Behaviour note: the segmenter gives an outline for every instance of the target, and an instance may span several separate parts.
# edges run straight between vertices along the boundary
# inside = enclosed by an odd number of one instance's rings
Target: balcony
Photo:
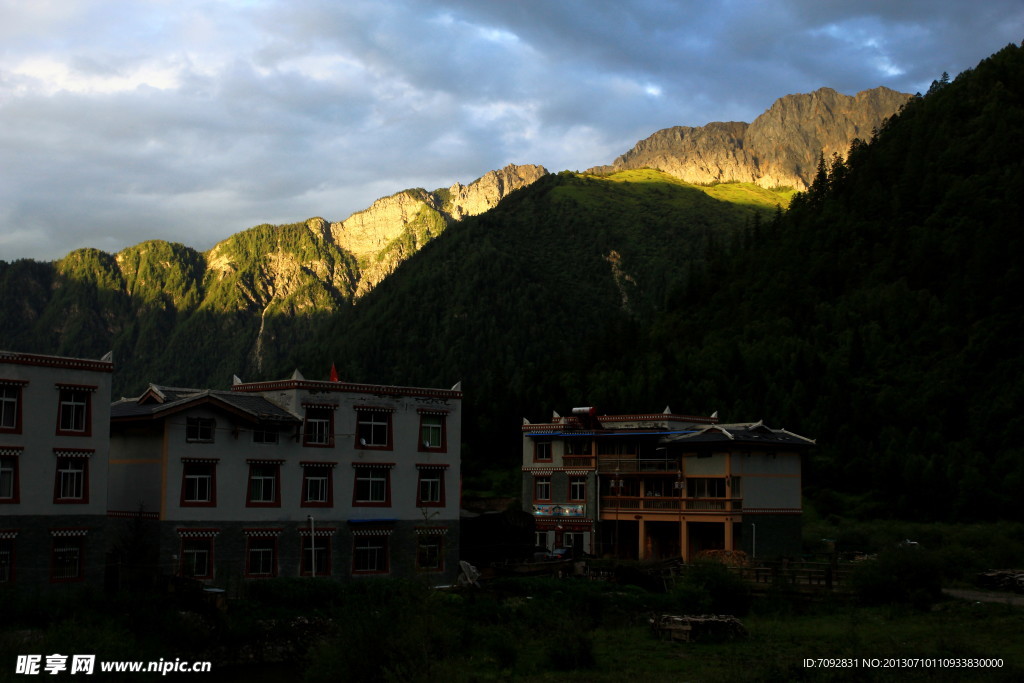
[[[621,510],[638,510],[660,512],[698,513],[707,512],[742,512],[742,499],[738,498],[727,499],[723,498],[678,498],[651,496],[645,497],[623,496],[606,496],[601,498],[601,512]]]
[[[643,472],[655,472],[678,473],[682,471],[678,460],[654,459],[622,458],[600,456],[598,466],[599,473],[610,474],[620,473],[625,474]]]
[[[563,467],[577,469],[594,469],[594,458],[590,455],[566,455],[562,457],[563,463]]]

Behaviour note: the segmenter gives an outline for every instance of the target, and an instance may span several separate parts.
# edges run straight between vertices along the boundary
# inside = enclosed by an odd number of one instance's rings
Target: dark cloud
[[[252,224],[293,222],[317,214],[336,221],[382,197],[407,187],[435,188],[468,181],[510,162],[580,169],[610,160],[659,128],[721,120],[752,120],[780,96],[827,86],[849,93],[881,85],[909,92],[922,91],[944,71],[954,75],[1024,34],[1024,9],[1018,0],[861,2],[727,0],[717,3],[659,0],[478,2],[474,0],[379,2],[375,0],[205,3],[193,0],[153,4],[123,0],[115,2],[24,3],[4,2],[0,67],[0,259],[59,257],[75,246],[93,246],[113,251],[149,238],[173,239],[200,248]]]

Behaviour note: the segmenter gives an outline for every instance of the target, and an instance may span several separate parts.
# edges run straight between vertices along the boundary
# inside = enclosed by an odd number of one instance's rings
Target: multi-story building
[[[534,513],[539,547],[573,547],[600,556],[637,559],[694,558],[703,550],[741,550],[758,557],[797,555],[800,551],[801,455],[814,441],[781,429],[770,429],[762,423],[719,424],[717,417],[674,415],[668,408],[662,414],[598,415],[593,408],[577,408],[569,418],[556,414],[548,424],[523,423],[523,506]]]
[[[192,577],[223,586],[237,579],[279,576],[421,576],[440,583],[450,581],[458,572],[458,542],[461,406],[460,385],[448,390],[305,380],[297,371],[290,380],[235,384],[227,391],[174,388],[153,385],[139,397],[117,402],[112,406],[110,515],[151,521],[159,528],[155,560],[162,574]]]
[[[33,585],[97,583],[103,582],[107,536],[106,511],[109,413],[113,364],[108,361],[0,351],[0,584]]]

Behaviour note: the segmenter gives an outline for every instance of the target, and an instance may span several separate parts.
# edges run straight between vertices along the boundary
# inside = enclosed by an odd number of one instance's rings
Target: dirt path
[[[943,593],[949,596],[965,600],[977,602],[986,602],[1007,604],[1017,606],[1024,606],[1024,595],[1012,593],[995,592],[974,590],[952,589],[943,589]]]

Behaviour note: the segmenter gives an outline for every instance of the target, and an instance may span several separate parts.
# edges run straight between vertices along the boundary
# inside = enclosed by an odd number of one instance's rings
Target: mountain
[[[393,232],[377,231],[368,216],[341,228],[319,218],[289,226],[260,226],[233,236],[204,255],[178,244],[144,243],[115,256],[83,249],[53,264],[0,263],[0,347],[99,356],[113,345],[120,384],[135,392],[146,381],[226,386],[232,373],[249,380],[285,377],[297,366],[309,377],[326,377],[332,363],[348,381],[466,387],[463,430],[466,480],[515,490],[519,421],[577,405],[595,405],[604,412],[676,410],[743,420],[763,418],[819,440],[805,470],[805,489],[822,515],[974,520],[1015,516],[1024,470],[1019,442],[1024,398],[1024,303],[1018,295],[1024,271],[1018,264],[1024,221],[1024,49],[1011,45],[951,82],[939,81],[880,123],[869,141],[847,141],[845,159],[812,141],[781,145],[772,159],[813,159],[814,170],[800,170],[807,190],[792,197],[772,181],[694,185],[664,171],[628,168],[607,174],[548,173],[505,195],[491,210],[471,216],[462,190],[410,191],[379,209],[397,216]],[[823,112],[811,95],[806,108],[787,103],[776,114],[778,132],[799,112]],[[820,142],[813,120],[791,129]],[[749,152],[750,127],[736,126],[734,136]],[[366,275],[378,254],[385,263],[376,276]],[[359,291],[364,276],[376,285]]]
[[[779,99],[766,111],[749,124],[741,122],[713,122],[701,127],[678,126],[658,131],[615,160],[611,165],[594,168],[590,172],[609,172],[647,167],[656,169],[692,183],[745,182],[765,187],[791,187],[802,190],[810,186],[820,156],[845,155],[853,138],[869,139],[875,130],[909,100],[910,96],[880,86],[849,97],[829,88],[822,88],[812,93],[788,95]]]

